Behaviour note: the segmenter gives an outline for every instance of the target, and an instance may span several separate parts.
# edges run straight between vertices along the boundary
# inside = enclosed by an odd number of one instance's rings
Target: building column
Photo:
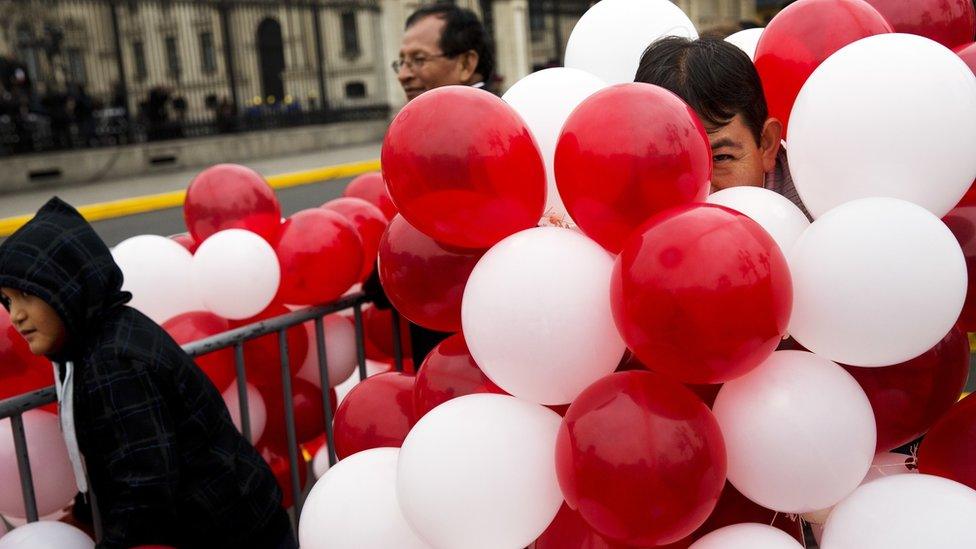
[[[412,11],[413,6],[408,6],[401,0],[380,0],[380,25],[381,45],[378,55],[378,63],[385,86],[386,95],[383,99],[391,106],[391,115],[395,115],[407,101],[395,73],[390,69],[390,63],[398,58],[400,45],[406,19]]]
[[[758,23],[759,19],[757,15],[757,4],[756,0],[740,0],[740,20],[754,21]]]
[[[504,92],[520,79],[529,74],[531,65],[530,54],[530,44],[527,0],[494,0],[492,6],[494,26],[494,38],[496,46],[496,63],[495,70],[496,74],[503,78],[500,91]]]

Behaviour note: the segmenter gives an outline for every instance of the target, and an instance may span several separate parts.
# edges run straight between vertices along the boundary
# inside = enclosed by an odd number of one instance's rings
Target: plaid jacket
[[[812,218],[802,201],[800,196],[794,185],[789,168],[787,154],[785,148],[781,146],[778,153],[774,170],[766,174],[764,184],[764,188],[771,190],[787,198],[797,205],[807,218],[812,221]]]
[[[131,295],[121,291],[122,276],[109,251],[89,224],[70,206],[55,198],[46,204],[33,219],[0,245],[0,286],[16,288],[42,298],[55,309],[65,323],[68,336],[64,349],[52,360],[75,362],[74,419],[90,485],[104,525],[100,548],[125,548],[147,544],[164,544],[179,547],[268,547],[285,534],[288,523],[280,503],[282,497],[271,470],[233,425],[220,394],[188,355],[156,324],[137,311],[124,305]]]

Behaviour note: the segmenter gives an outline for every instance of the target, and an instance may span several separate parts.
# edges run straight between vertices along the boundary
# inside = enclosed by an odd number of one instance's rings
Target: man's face
[[[10,288],[0,288],[0,297],[8,307],[12,325],[27,342],[32,353],[36,355],[50,355],[60,350],[64,344],[65,336],[65,327],[59,316],[50,305],[38,297]]]
[[[399,58],[402,63],[397,74],[398,79],[405,92],[408,102],[429,89],[450,85],[468,85],[477,64],[477,54],[472,51],[447,58],[440,47],[440,39],[446,23],[442,18],[435,16],[422,17],[406,30],[401,43]]]
[[[713,156],[713,169],[711,183],[711,192],[737,186],[764,186],[765,173],[773,170],[779,146],[780,123],[774,119],[768,119],[758,145],[753,134],[741,115],[737,114],[730,122],[721,126],[706,125]]]

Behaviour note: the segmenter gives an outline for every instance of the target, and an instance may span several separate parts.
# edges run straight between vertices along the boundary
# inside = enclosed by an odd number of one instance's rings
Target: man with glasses
[[[419,8],[407,18],[398,59],[391,63],[409,102],[424,92],[441,86],[462,85],[483,88],[493,75],[493,54],[488,33],[478,18],[472,11],[443,2]],[[450,334],[433,331],[412,323],[409,326],[410,356],[418,368],[431,350]],[[392,306],[381,288],[377,268],[372,276],[364,282],[363,289],[379,309],[388,309]]]
[[[452,4],[439,3],[420,8],[410,15],[406,22],[398,59],[391,64],[409,101],[430,89],[450,85],[462,85],[484,87],[493,77],[493,54],[488,33],[476,15],[470,10],[457,7]]]

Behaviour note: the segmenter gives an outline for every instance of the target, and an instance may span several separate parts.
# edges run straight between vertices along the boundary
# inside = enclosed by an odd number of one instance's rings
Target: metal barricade
[[[333,440],[332,412],[324,320],[327,315],[352,309],[355,328],[359,379],[367,378],[363,306],[370,301],[363,292],[349,295],[329,304],[308,307],[232,330],[184,345],[183,349],[191,356],[195,357],[234,346],[242,433],[247,440],[253,443],[250,422],[246,383],[247,375],[244,354],[244,342],[274,333],[278,335],[281,379],[286,433],[289,449],[290,479],[294,504],[293,526],[296,531],[304,500],[304,488],[300,481],[298,445],[292,401],[292,387],[286,330],[314,320],[315,341],[321,385],[326,442],[330,466],[337,461]],[[26,412],[54,402],[57,398],[54,386],[0,401],[0,420],[10,418],[28,523],[38,521],[38,515],[31,468],[22,416]],[[395,371],[403,371],[403,360],[400,342],[400,315],[391,308],[394,358]],[[96,505],[92,500],[96,537],[101,532]]]

